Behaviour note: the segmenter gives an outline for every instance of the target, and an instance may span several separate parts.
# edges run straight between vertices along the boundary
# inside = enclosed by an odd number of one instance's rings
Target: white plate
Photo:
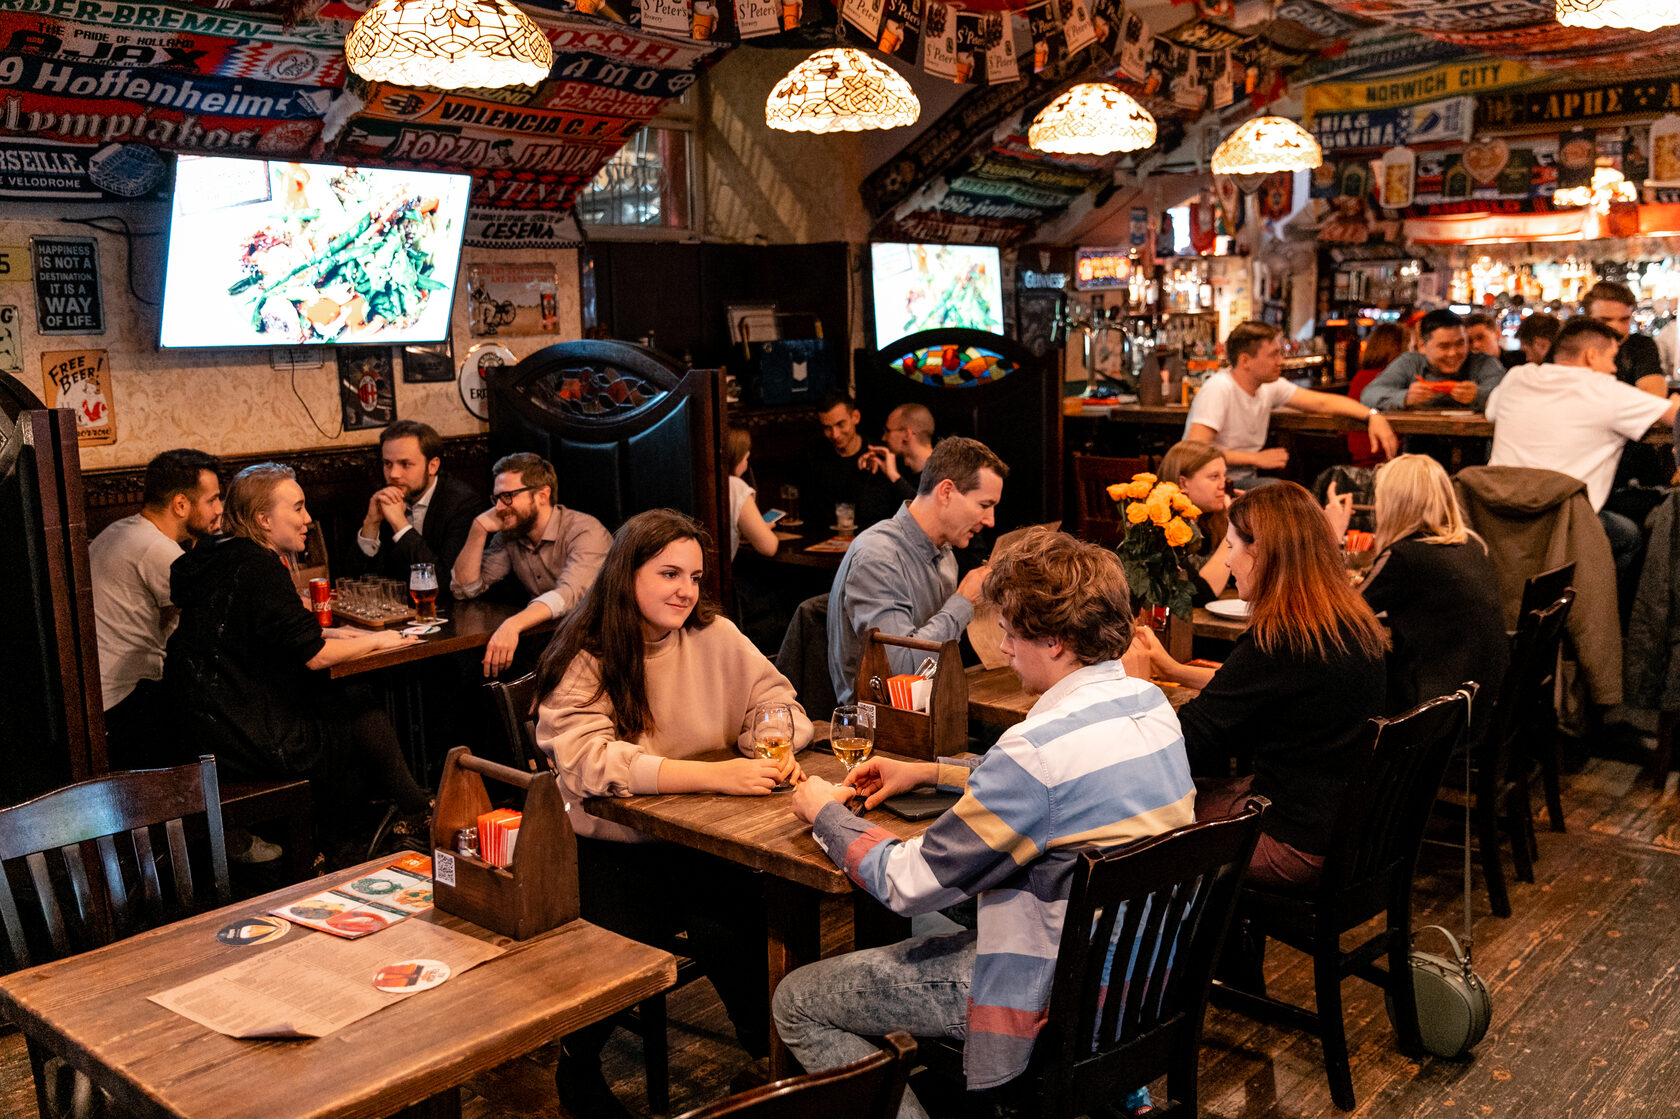
[[[1216,599],[1208,603],[1206,608],[1212,613],[1218,616],[1234,619],[1247,619],[1249,610],[1247,602],[1239,599]]]

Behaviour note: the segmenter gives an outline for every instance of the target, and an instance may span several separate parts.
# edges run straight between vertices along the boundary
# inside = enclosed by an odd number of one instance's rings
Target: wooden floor
[[[1596,759],[1565,781],[1568,833],[1541,832],[1536,884],[1512,884],[1513,918],[1493,919],[1478,888],[1476,960],[1495,1002],[1493,1028],[1468,1062],[1410,1061],[1396,1053],[1379,993],[1355,979],[1343,987],[1359,1117],[1588,1119],[1680,1114],[1680,800],[1641,780],[1633,765]],[[1201,1077],[1202,1115],[1235,1118],[1339,1116],[1327,1094],[1316,1039],[1213,1009],[1208,1016]],[[672,996],[670,1033],[673,1110],[677,1113],[721,1097],[748,1064],[708,983],[701,981]],[[473,1081],[464,1096],[464,1119],[521,1119],[556,1116],[552,1051],[540,1051]],[[1419,926],[1439,922],[1457,931],[1463,922],[1454,852],[1426,849],[1418,897]],[[0,1038],[0,1116],[32,1116],[33,1091],[21,1040],[14,1033]],[[637,1039],[619,1030],[606,1051],[606,1071],[620,1099],[638,1116],[646,1114]],[[1267,962],[1270,989],[1283,997],[1310,1002],[1310,963],[1275,945]],[[936,1119],[962,1114],[950,1105],[935,1109]]]

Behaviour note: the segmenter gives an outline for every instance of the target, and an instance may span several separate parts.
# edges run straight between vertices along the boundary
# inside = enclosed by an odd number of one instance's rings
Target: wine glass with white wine
[[[754,750],[758,758],[775,762],[779,766],[784,766],[793,753],[793,718],[790,705],[783,703],[765,703],[755,708],[752,718]],[[778,790],[792,787],[784,781],[776,786]]]
[[[831,750],[843,764],[848,772],[871,756],[874,734],[873,719],[865,720],[864,713],[856,703],[838,706],[833,713],[831,727]]]

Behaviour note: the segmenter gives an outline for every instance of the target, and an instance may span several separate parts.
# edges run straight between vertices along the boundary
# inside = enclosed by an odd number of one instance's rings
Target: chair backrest
[[[1112,457],[1073,453],[1072,458],[1074,475],[1076,534],[1080,539],[1110,546],[1117,545],[1124,535],[1125,527],[1118,504],[1108,497],[1106,490],[1110,484],[1130,482],[1133,475],[1150,470],[1149,457]]]
[[[679,1119],[892,1119],[896,1118],[908,1076],[914,1065],[915,1043],[907,1033],[896,1032],[885,1035],[886,1048],[851,1064],[770,1083],[689,1112]]]
[[[1324,887],[1344,896],[1343,911],[1374,913],[1385,906],[1400,873],[1408,889],[1426,824],[1452,752],[1465,733],[1475,685],[1471,684],[1453,695],[1433,698],[1398,716],[1371,720],[1362,736],[1361,747],[1344,790],[1322,874]]]
[[[1541,610],[1557,602],[1572,585],[1575,568],[1573,561],[1550,570],[1533,575],[1525,581],[1519,609],[1519,624],[1522,617],[1533,611]]]
[[[230,896],[215,758],[203,756],[198,763],[167,769],[120,772],[74,784],[0,811],[0,917],[7,938],[7,965],[22,968],[41,958],[58,958],[91,949],[199,910],[188,851],[188,823],[202,817],[208,841],[215,905],[228,905]],[[12,881],[25,868],[40,918],[25,922]],[[50,955],[30,950],[43,931],[51,946]]]
[[[536,773],[543,767],[541,753],[536,743],[536,722],[535,711],[537,699],[535,672],[507,682],[493,680],[487,684],[504,742],[517,768]]]
[[[1194,1067],[1212,971],[1236,906],[1238,891],[1260,833],[1260,820],[1269,802],[1257,796],[1236,816],[1193,824],[1116,849],[1079,853],[1059,949],[1046,1030],[1038,1040],[1035,1061],[1044,1074],[1040,1113],[1052,1116],[1088,1114],[1099,1102],[1116,1100],[1167,1071],[1175,1053]]]
[[[1538,705],[1552,703],[1549,686],[1554,676],[1567,620],[1575,598],[1575,590],[1566,586],[1555,600],[1538,608],[1526,609],[1519,619],[1518,628],[1513,640],[1509,667],[1496,700],[1487,739],[1494,752],[1491,780],[1502,783],[1512,755],[1512,742],[1523,729],[1526,716]]]

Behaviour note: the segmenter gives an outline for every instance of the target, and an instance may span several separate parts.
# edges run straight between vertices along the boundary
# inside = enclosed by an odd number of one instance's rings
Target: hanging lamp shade
[[[1556,0],[1555,11],[1557,22],[1566,26],[1586,28],[1624,28],[1649,32],[1664,27],[1680,24],[1680,0]]]
[[[1155,119],[1133,98],[1110,83],[1079,83],[1059,95],[1035,117],[1028,129],[1029,144],[1033,149],[1054,154],[1103,154],[1141,150],[1154,144],[1158,135]]]
[[[773,89],[766,101],[765,116],[767,126],[781,131],[823,133],[897,128],[915,123],[920,113],[920,103],[908,83],[897,72],[860,50],[852,48],[831,48],[817,51],[793,68]]]
[[[528,16],[506,0],[381,0],[355,21],[344,45],[349,70],[369,81],[441,88],[491,88],[533,84],[546,80],[553,65],[553,50],[545,35]]]
[[[1281,117],[1266,116],[1251,119],[1242,125],[1218,147],[1212,158],[1211,165],[1213,174],[1251,175],[1314,169],[1323,162],[1322,150],[1316,140],[1297,123]]]

